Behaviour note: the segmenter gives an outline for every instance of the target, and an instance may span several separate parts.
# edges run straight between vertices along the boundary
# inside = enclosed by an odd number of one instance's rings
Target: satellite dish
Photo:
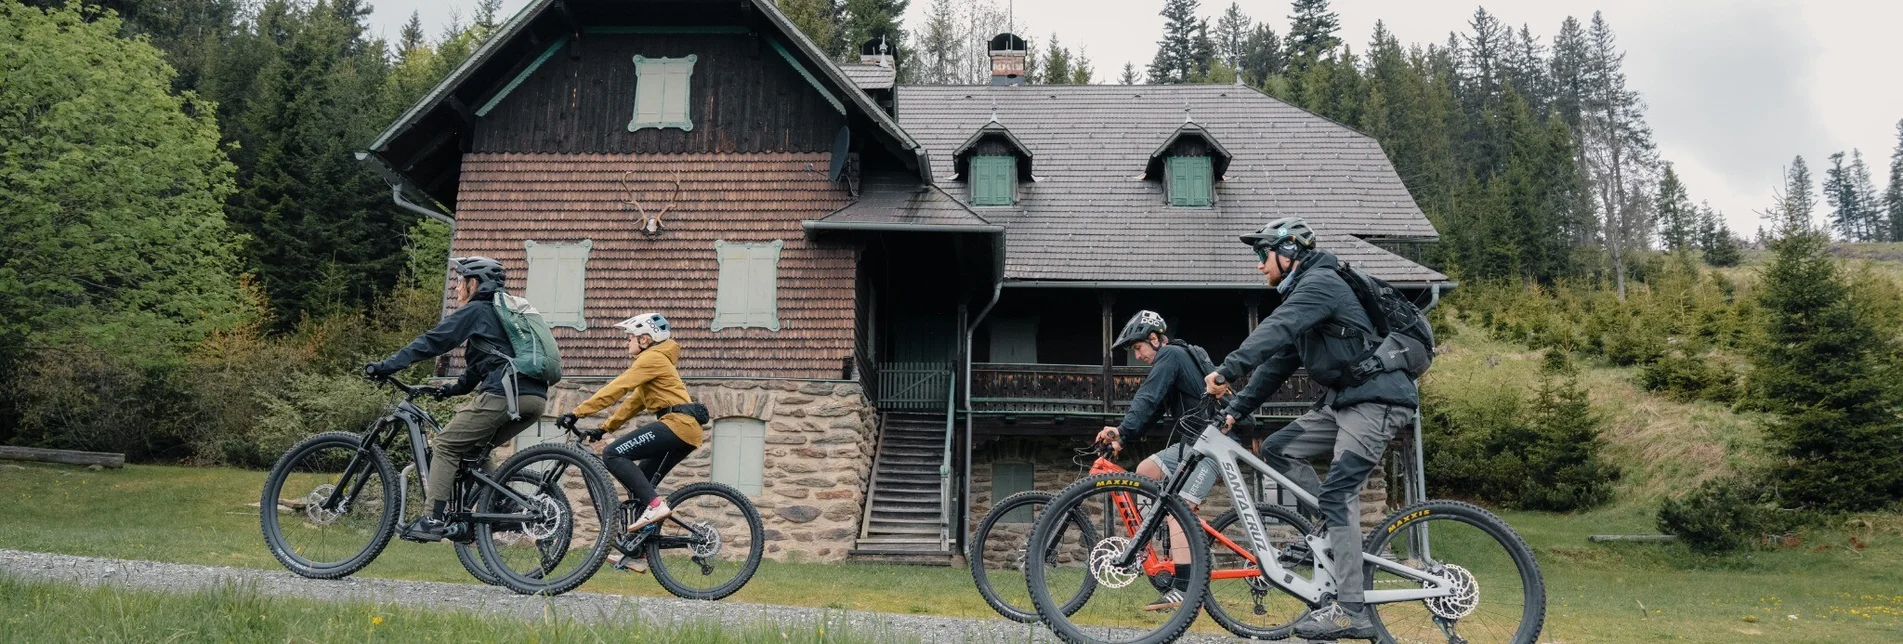
[[[831,152],[831,159],[827,176],[830,181],[836,182],[840,180],[843,174],[849,152],[851,135],[849,127],[843,126],[838,130]]]

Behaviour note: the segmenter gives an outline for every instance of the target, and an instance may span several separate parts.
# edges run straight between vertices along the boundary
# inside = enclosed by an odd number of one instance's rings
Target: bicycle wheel
[[[398,517],[396,477],[386,456],[376,445],[363,446],[359,435],[343,432],[330,432],[308,438],[289,449],[270,470],[260,497],[260,529],[268,549],[288,570],[308,578],[333,579],[347,576],[364,568],[385,548],[393,535]],[[332,493],[341,486],[344,492],[331,504]]]
[[[1225,577],[1243,571],[1261,571],[1260,567],[1226,544],[1219,541],[1211,544],[1212,577],[1204,607],[1212,619],[1237,636],[1255,639],[1284,639],[1290,635],[1288,624],[1308,608],[1307,603],[1275,587],[1260,576]],[[1303,537],[1313,530],[1308,521],[1287,507],[1273,504],[1257,504],[1257,509],[1270,544],[1282,553],[1281,568],[1304,577],[1312,577],[1313,557],[1308,552]],[[1230,509],[1211,523],[1211,527],[1231,542],[1245,550],[1251,547],[1250,538],[1236,511]]]
[[[1059,493],[1036,521],[1030,543],[1052,543],[1072,516],[1081,516],[1101,528],[1085,559],[1068,563],[1052,561],[1047,548],[1031,548],[1026,562],[1027,584],[1039,616],[1061,639],[1070,642],[1108,642],[1149,644],[1173,641],[1192,624],[1206,595],[1210,567],[1207,538],[1195,528],[1199,521],[1180,496],[1165,496],[1158,482],[1132,473],[1111,473],[1084,478]],[[1145,608],[1159,599],[1156,589],[1138,579],[1176,564],[1187,565],[1183,575],[1187,582],[1182,603],[1152,612]],[[1189,527],[1174,554],[1167,525],[1160,525],[1146,538],[1134,533],[1146,518],[1159,510],[1183,526]],[[1065,602],[1078,595],[1085,582],[1097,585],[1082,607],[1067,614]],[[1120,555],[1131,547],[1139,556],[1129,565],[1120,565]]]
[[[482,556],[479,547],[473,540],[467,543],[455,543],[454,548],[459,562],[472,577],[487,585],[498,586],[503,585],[498,575],[491,570],[486,560]],[[534,479],[524,474],[519,473],[516,478],[521,481],[535,483]],[[472,486],[465,494],[464,498],[475,498],[479,495]],[[460,483],[466,486],[472,485],[474,481],[463,481]],[[571,509],[573,504],[567,504]]]
[[[524,449],[505,461],[494,478],[513,494],[506,494],[485,485],[479,492],[478,517],[473,521],[476,541],[490,570],[494,572],[505,587],[522,594],[556,595],[570,591],[588,580],[601,566],[613,538],[622,531],[619,515],[614,510],[614,485],[597,457],[567,444],[543,444]]]
[[[1402,508],[1372,531],[1364,549],[1415,569],[1447,577],[1453,584],[1452,596],[1375,605],[1372,620],[1387,640],[1400,644],[1452,642],[1530,644],[1537,641],[1545,617],[1545,592],[1541,573],[1531,549],[1505,522],[1482,508],[1461,502],[1432,500]],[[1422,588],[1423,583],[1368,564],[1366,582],[1370,590]]]
[[[736,489],[723,484],[704,482],[685,486],[669,495],[667,503],[673,512],[655,531],[646,535],[646,555],[652,574],[662,586],[677,597],[698,600],[718,600],[739,591],[757,571],[764,551],[764,531],[760,515],[752,503]]]
[[[1002,500],[990,510],[970,542],[967,556],[975,585],[989,606],[1005,617],[1021,623],[1038,622],[1036,610],[1030,601],[1024,568],[1027,562],[1033,519],[1040,514],[1055,495],[1047,492],[1026,491],[1014,494]],[[1089,546],[1097,541],[1096,531],[1081,513],[1070,516],[1058,529],[1057,538],[1045,554],[1047,564],[1055,566],[1072,565],[1087,558]],[[1093,580],[1085,576],[1085,582],[1077,587],[1077,594],[1063,604],[1064,613],[1072,614],[1086,602],[1096,586]]]

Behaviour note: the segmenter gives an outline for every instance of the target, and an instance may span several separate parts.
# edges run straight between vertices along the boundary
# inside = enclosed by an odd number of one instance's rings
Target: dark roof
[[[967,172],[969,159],[981,141],[993,137],[1001,139],[1008,145],[1016,150],[1021,161],[1016,167],[1021,181],[1034,181],[1033,166],[1035,154],[1006,127],[997,121],[990,121],[976,131],[952,152],[954,174],[963,179]]]
[[[951,230],[969,227],[972,232],[995,232],[1001,229],[936,186],[920,185],[915,178],[903,175],[880,174],[866,177],[858,201],[807,225],[808,229],[888,229],[899,226]]]
[[[838,68],[861,90],[890,89],[894,86],[896,79],[896,70],[891,67],[876,64],[860,63],[841,63]]]
[[[1038,181],[1020,185],[1020,203],[1009,209],[975,208],[976,212],[1007,229],[1007,278],[1020,281],[1089,280],[1260,285],[1261,280],[1235,236],[1274,218],[1293,215],[1308,218],[1329,249],[1391,281],[1417,283],[1446,277],[1354,237],[1435,239],[1438,234],[1404,187],[1378,143],[1368,136],[1248,88],[1224,85],[1115,86],[903,86],[894,91],[900,123],[928,152],[947,194],[965,195],[964,182],[952,180],[952,152],[991,119],[995,100],[998,121],[1038,154]],[[1211,208],[1170,207],[1160,181],[1141,179],[1153,150],[1184,125],[1186,104],[1189,117],[1234,155]]]
[[[1164,159],[1174,144],[1185,137],[1199,138],[1208,144],[1213,163],[1214,180],[1219,181],[1223,179],[1233,156],[1212,134],[1194,122],[1186,122],[1175,130],[1152,152],[1146,165],[1145,176],[1152,179],[1161,178]]]

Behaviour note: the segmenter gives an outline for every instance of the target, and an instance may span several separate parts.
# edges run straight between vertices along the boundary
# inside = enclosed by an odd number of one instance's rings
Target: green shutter
[[[1200,157],[1173,156],[1168,158],[1167,174],[1170,204],[1174,206],[1199,207],[1210,206],[1213,202],[1213,173],[1212,158],[1204,156]]]
[[[974,156],[970,163],[970,177],[973,205],[984,206],[1007,206],[1014,204],[1016,177],[1015,166],[1016,158],[1012,156]]]
[[[781,328],[777,313],[777,264],[784,242],[777,240],[763,244],[738,244],[715,240],[714,246],[719,268],[714,317],[711,328],[716,331],[726,328],[762,328],[777,332]]]
[[[587,330],[584,308],[586,265],[592,245],[592,240],[584,240],[578,243],[540,243],[529,239],[525,244],[528,267],[524,297],[530,300],[550,326],[565,326],[581,330]]]
[[[992,488],[992,503],[994,507],[1005,498],[1017,493],[1030,490],[1034,488],[1034,465],[1023,461],[995,461],[993,465]],[[1030,523],[1034,518],[1031,513],[1032,507],[1026,506],[1019,508],[1000,520],[1005,523]]]
[[[681,58],[648,58],[638,55],[633,58],[637,78],[634,116],[627,128],[631,132],[646,128],[674,128],[691,131],[694,125],[689,114],[691,94],[691,79],[697,55],[691,55]]]

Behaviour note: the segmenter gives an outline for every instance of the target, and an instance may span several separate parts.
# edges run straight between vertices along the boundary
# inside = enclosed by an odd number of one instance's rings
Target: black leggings
[[[640,507],[644,507],[658,495],[654,485],[662,480],[671,469],[696,449],[680,440],[666,424],[656,421],[642,426],[610,444],[603,452],[604,464],[629,492],[632,500]]]

